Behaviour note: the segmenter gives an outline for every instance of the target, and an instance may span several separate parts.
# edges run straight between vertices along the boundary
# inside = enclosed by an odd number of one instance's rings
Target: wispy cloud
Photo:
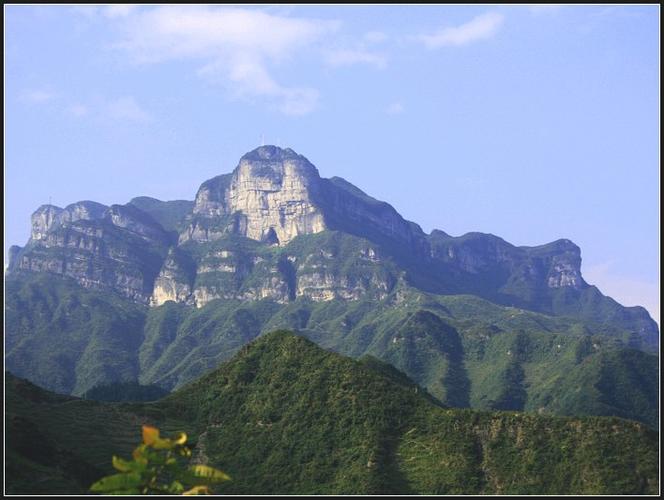
[[[477,16],[467,23],[454,27],[445,27],[432,34],[424,35],[420,35],[415,37],[429,48],[433,49],[450,46],[461,46],[481,40],[487,39],[492,37],[497,33],[504,21],[504,15],[494,12],[490,12]]]
[[[332,68],[364,65],[383,70],[387,65],[388,57],[385,50],[376,50],[377,46],[389,39],[382,31],[372,31],[356,36],[346,36],[341,43],[337,35],[342,24],[335,20],[324,20],[287,14],[282,10],[278,12],[255,8],[190,5],[162,6],[76,6],[74,10],[89,19],[108,21],[119,36],[109,47],[123,53],[131,63],[139,65],[157,64],[175,61],[192,61],[198,64],[195,74],[211,83],[223,87],[231,98],[264,105],[287,115],[306,115],[318,107],[319,91],[311,86],[294,83],[284,83],[282,75],[288,64],[302,57],[312,56],[321,63]]]
[[[315,108],[318,95],[316,90],[308,87],[288,86],[278,82],[273,75],[274,69],[300,52],[307,50],[325,35],[335,31],[338,27],[338,22],[282,16],[258,10],[238,8],[223,8],[204,6],[163,6],[133,13],[122,20],[123,38],[114,47],[127,53],[136,64],[156,63],[175,60],[196,60],[202,63],[197,74],[213,81],[225,83],[234,97],[249,99],[265,98],[277,109],[287,114],[306,114]]]
[[[19,97],[22,101],[31,103],[36,104],[48,102],[53,100],[57,96],[52,91],[41,89],[27,89],[22,92]]]
[[[325,60],[327,64],[333,67],[349,66],[359,64],[367,64],[383,70],[387,64],[387,56],[382,53],[373,52],[362,48],[357,49],[338,49],[330,50],[325,53]]]
[[[356,39],[346,40],[340,43],[337,39],[334,46],[324,50],[323,55],[323,60],[328,66],[335,67],[362,65],[368,65],[378,69],[383,69],[387,67],[388,56],[385,50],[377,51],[375,46],[382,44],[388,40],[388,36],[384,33],[379,31],[371,31]]]

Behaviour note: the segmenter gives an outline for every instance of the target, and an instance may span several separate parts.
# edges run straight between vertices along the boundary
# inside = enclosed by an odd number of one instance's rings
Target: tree
[[[222,471],[205,465],[185,465],[184,461],[191,456],[191,449],[186,446],[187,436],[184,432],[172,439],[162,438],[157,428],[145,425],[141,428],[143,441],[132,453],[132,460],[128,461],[116,456],[112,456],[113,467],[120,472],[105,477],[96,482],[90,487],[90,491],[103,494],[177,494],[188,495],[211,494],[210,484],[231,480],[229,476]]]

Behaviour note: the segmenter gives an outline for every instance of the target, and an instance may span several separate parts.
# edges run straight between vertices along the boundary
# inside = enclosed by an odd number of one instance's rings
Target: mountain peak
[[[307,185],[317,182],[321,178],[315,166],[305,157],[288,148],[284,149],[271,145],[267,145],[255,149],[242,156],[238,165],[233,173],[233,183],[238,183],[246,185],[247,181],[262,183],[265,178],[270,179],[274,181],[272,189],[282,190],[284,177],[293,177],[294,181]],[[237,180],[241,177],[245,177],[243,181]]]
[[[290,159],[301,159],[305,158],[289,148],[282,149],[282,148],[272,145],[263,145],[249,152],[242,156],[241,160],[256,161],[282,161]]]
[[[320,232],[326,228],[321,209],[315,202],[321,180],[317,170],[305,157],[288,148],[284,149],[271,145],[258,147],[243,156],[231,176],[220,176],[204,183],[198,191],[193,211],[195,218],[180,237],[180,242],[191,240],[200,241],[211,241],[231,231],[255,240],[281,245],[287,243],[300,234],[308,234]],[[233,218],[229,226],[228,217]],[[211,225],[222,227],[211,229]]]

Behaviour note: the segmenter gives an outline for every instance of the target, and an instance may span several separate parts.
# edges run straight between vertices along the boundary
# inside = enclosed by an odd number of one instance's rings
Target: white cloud
[[[386,108],[385,112],[390,115],[395,115],[403,113],[406,110],[401,102],[393,102]]]
[[[53,92],[42,89],[30,89],[22,92],[19,98],[23,101],[38,104],[47,102],[52,100],[55,98],[55,94]]]
[[[132,96],[125,96],[107,102],[103,108],[103,113],[111,118],[119,120],[125,120],[144,123],[151,121],[151,117],[136,101]]]
[[[330,50],[325,53],[325,60],[327,64],[333,67],[347,66],[359,64],[367,64],[383,70],[387,64],[387,57],[383,54],[372,52],[360,48],[358,49],[340,49]]]
[[[385,33],[377,31],[366,32],[361,38],[354,41],[347,41],[341,44],[337,42],[335,46],[326,49],[323,53],[323,60],[329,66],[333,67],[352,66],[361,64],[365,64],[380,69],[386,68],[388,58],[385,52],[377,52],[369,47],[385,42],[388,38]]]
[[[489,12],[478,16],[466,23],[456,27],[448,27],[440,29],[436,33],[429,35],[421,35],[416,37],[429,48],[432,49],[449,46],[462,46],[476,41],[490,38],[496,34],[504,21],[504,15],[493,12]]]
[[[244,56],[230,62],[217,60],[204,66],[198,70],[198,75],[208,79],[213,82],[226,86],[232,97],[238,99],[253,102],[258,98],[268,98],[270,107],[287,115],[295,116],[308,114],[316,108],[319,95],[318,91],[312,88],[290,87],[283,86],[274,80],[263,64],[259,61],[253,60],[249,57]]]
[[[140,61],[147,62],[183,58],[225,58],[234,53],[242,53],[273,60],[283,59],[317,39],[324,33],[336,28],[337,23],[299,18],[282,17],[255,10],[232,8],[215,8],[195,6],[163,6],[139,13],[131,17],[126,27],[126,39],[119,45],[128,50]]]
[[[615,269],[615,261],[602,263],[583,268],[583,277],[589,283],[598,287],[602,293],[611,297],[622,305],[629,306],[634,306],[638,305],[646,308],[654,320],[660,324],[660,301],[659,286],[657,282],[645,281],[622,276]]]
[[[224,83],[233,96],[246,99],[266,98],[274,108],[288,114],[306,114],[315,108],[318,92],[314,89],[303,87],[292,87],[281,84],[272,76],[274,67],[293,57],[296,53],[307,50],[326,34],[333,32],[338,28],[338,22],[281,16],[260,11],[240,8],[221,8],[205,6],[164,6],[137,12],[122,20],[123,39],[115,47],[126,51],[137,64],[155,63],[174,60],[199,60],[202,64],[198,74],[213,81]]]

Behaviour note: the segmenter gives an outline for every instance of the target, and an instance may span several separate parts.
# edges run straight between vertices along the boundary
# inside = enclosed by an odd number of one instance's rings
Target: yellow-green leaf
[[[182,493],[182,495],[193,495],[212,494],[207,486],[201,485],[203,486],[195,486],[192,488]]]
[[[164,449],[170,449],[174,446],[170,439],[162,439],[160,438],[153,442],[151,446],[155,449],[159,450]]]
[[[177,445],[182,445],[186,443],[187,439],[187,434],[183,432],[181,432],[173,441],[174,444]]]
[[[97,492],[103,492],[107,493],[115,491],[130,490],[138,487],[141,483],[141,478],[140,474],[132,472],[133,473],[123,473],[107,476],[94,483],[90,488],[90,491]]]
[[[160,437],[160,432],[157,428],[150,426],[144,425],[142,428],[143,440],[144,444],[152,447],[155,449],[170,449],[174,447],[174,443],[169,439],[165,439]],[[184,437],[186,441],[186,434]]]
[[[112,460],[112,464],[114,468],[122,472],[127,472],[132,470],[132,468],[131,463],[120,458],[114,455],[113,454]]]
[[[227,474],[222,471],[209,466],[203,465],[194,465],[189,467],[189,469],[193,474],[194,476],[206,479],[213,482],[217,482],[226,481],[231,479]]]
[[[170,484],[169,488],[169,492],[172,493],[176,494],[180,494],[184,491],[184,487],[183,484],[176,480],[175,480]]]

